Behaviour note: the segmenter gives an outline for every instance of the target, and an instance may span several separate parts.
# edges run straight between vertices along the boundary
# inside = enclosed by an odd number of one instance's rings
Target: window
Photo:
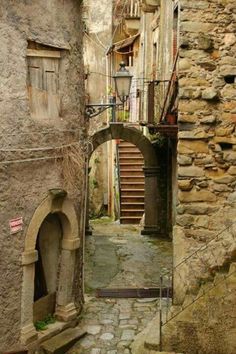
[[[28,48],[27,52],[28,70],[28,78],[27,83],[29,95],[31,113],[33,117],[44,119],[51,119],[59,117],[60,109],[59,84],[59,68],[61,52],[52,48],[48,47],[41,49],[42,45],[40,48]]]

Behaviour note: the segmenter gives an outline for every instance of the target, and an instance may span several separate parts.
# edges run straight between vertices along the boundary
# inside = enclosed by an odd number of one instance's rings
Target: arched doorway
[[[77,216],[72,201],[68,198],[66,191],[54,189],[50,191],[48,196],[41,203],[34,213],[26,233],[24,251],[22,255],[23,277],[22,289],[21,312],[21,340],[22,344],[27,344],[32,342],[37,339],[38,335],[34,326],[34,322],[37,318],[37,314],[44,315],[50,312],[54,312],[57,319],[64,322],[72,321],[76,316],[79,310],[75,304],[75,295],[73,292],[73,285],[75,273],[76,259],[76,251],[80,246],[79,230]],[[43,271],[47,268],[47,273]]]
[[[91,144],[92,148],[90,152],[90,156],[95,150],[100,145],[111,140],[120,139],[134,144],[141,152],[144,158],[145,192],[145,203],[144,207],[145,213],[145,220],[144,227],[141,233],[144,235],[151,235],[166,236],[166,232],[161,226],[161,216],[160,209],[161,205],[160,196],[160,186],[158,183],[159,172],[160,168],[158,159],[154,148],[149,140],[138,129],[125,126],[121,123],[110,123],[109,126],[96,132],[91,138]],[[87,214],[87,231],[89,228],[89,224],[88,211]]]
[[[49,315],[54,315],[56,308],[56,295],[58,288],[58,278],[61,254],[61,244],[63,235],[63,231],[59,215],[50,213],[44,220],[39,230],[36,243],[36,249],[38,253],[38,260],[35,264],[34,293],[34,297],[33,318],[34,322],[43,320]]]

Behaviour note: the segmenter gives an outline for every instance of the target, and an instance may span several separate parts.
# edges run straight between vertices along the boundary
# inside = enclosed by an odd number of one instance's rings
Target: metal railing
[[[234,275],[236,271],[222,273],[222,277],[215,277],[216,274],[225,270],[225,267],[229,267],[236,249],[236,230],[232,227],[236,225],[235,221],[222,230],[211,240],[207,242],[202,246],[186,257],[173,268],[172,272],[166,271],[161,274],[160,279],[161,286],[165,283],[174,287],[172,296],[168,296],[164,299],[160,297],[160,330],[160,348],[162,345],[162,335],[163,327],[169,322],[208,293],[217,286],[221,284],[225,284],[227,289],[227,279]],[[182,301],[173,304],[178,306],[174,312],[170,311],[176,296],[175,292],[176,288],[185,290],[181,297]],[[194,281],[189,281],[191,277]],[[219,257],[219,251],[221,252]],[[219,263],[219,259],[222,261]],[[196,271],[198,268],[198,274]]]
[[[139,18],[141,14],[141,4],[140,0],[130,0],[127,5],[125,9],[124,17],[129,18]]]

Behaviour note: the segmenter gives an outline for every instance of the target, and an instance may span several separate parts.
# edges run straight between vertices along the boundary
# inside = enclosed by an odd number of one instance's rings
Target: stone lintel
[[[23,252],[22,257],[22,265],[28,265],[36,262],[37,260],[38,262],[38,252],[37,250],[33,250],[31,251],[27,251]]]
[[[154,177],[158,176],[158,175],[160,171],[160,167],[144,167],[143,170],[146,178],[147,177]]]
[[[68,322],[76,318],[77,316],[77,311],[75,306],[74,303],[70,303],[64,306],[61,305],[61,306],[58,305],[55,313],[56,317],[59,321]]]
[[[80,246],[80,239],[78,238],[74,238],[76,239],[66,239],[62,240],[62,249],[67,250],[75,250],[79,248]]]
[[[38,333],[37,333],[35,328],[33,324],[31,324],[24,326],[21,330],[21,343],[24,345],[30,344],[38,339]]]

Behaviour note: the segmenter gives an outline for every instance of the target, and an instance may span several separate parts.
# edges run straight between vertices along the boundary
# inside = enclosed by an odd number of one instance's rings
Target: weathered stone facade
[[[1,41],[0,56],[1,78],[0,93],[1,91],[0,108],[1,121],[0,192],[1,196],[0,205],[1,210],[0,217],[1,272],[0,281],[1,286],[0,317],[1,321],[0,338],[0,351],[22,348],[26,342],[36,338],[34,331],[32,315],[34,284],[34,270],[37,259],[36,240],[40,225],[48,213],[60,215],[62,234],[60,283],[66,279],[75,280],[72,289],[72,283],[64,283],[64,289],[57,300],[57,310],[60,306],[61,318],[68,319],[66,312],[79,310],[82,299],[82,285],[80,267],[83,223],[84,170],[82,163],[80,176],[78,176],[80,188],[76,187],[77,183],[68,190],[62,172],[61,146],[82,141],[86,136],[86,123],[84,119],[84,103],[82,43],[81,2],[76,0],[63,1],[56,0],[20,2],[0,1],[0,35]],[[43,63],[40,58],[45,54],[44,60],[52,65],[51,56],[58,66],[58,72],[53,69],[45,69],[43,85],[40,76],[31,76],[31,70],[41,71],[40,65],[29,65],[29,52],[34,61]],[[41,100],[43,94],[45,99],[44,104],[45,111],[50,107],[50,100],[57,102],[58,114],[35,116],[32,111],[32,107]],[[23,230],[10,235],[9,221],[17,217],[23,217]],[[49,193],[50,189],[66,190],[67,194],[53,196]],[[33,102],[31,88],[37,86],[38,101]],[[72,268],[66,271],[66,260],[69,256],[70,261],[67,265]],[[73,303],[73,307],[65,307]],[[41,53],[35,53],[39,48]],[[54,81],[50,81],[51,74]]]
[[[235,172],[236,157],[235,152],[235,117],[236,99],[235,92],[236,84],[235,77],[236,63],[235,59],[236,47],[236,39],[235,32],[236,24],[234,0],[225,1],[200,1],[196,2],[186,1],[181,2],[180,34],[179,85],[179,113],[178,158],[178,195],[177,218],[174,233],[174,261],[175,265],[204,244],[215,238],[219,232],[228,227],[226,231],[210,245],[203,256],[209,261],[209,268],[224,263],[225,259],[230,257],[235,249],[235,245],[232,241],[232,230],[236,226],[231,224],[236,221],[235,204],[235,187],[236,183]],[[186,282],[194,279],[192,270],[194,267],[195,279],[206,270],[197,259],[185,275]]]

